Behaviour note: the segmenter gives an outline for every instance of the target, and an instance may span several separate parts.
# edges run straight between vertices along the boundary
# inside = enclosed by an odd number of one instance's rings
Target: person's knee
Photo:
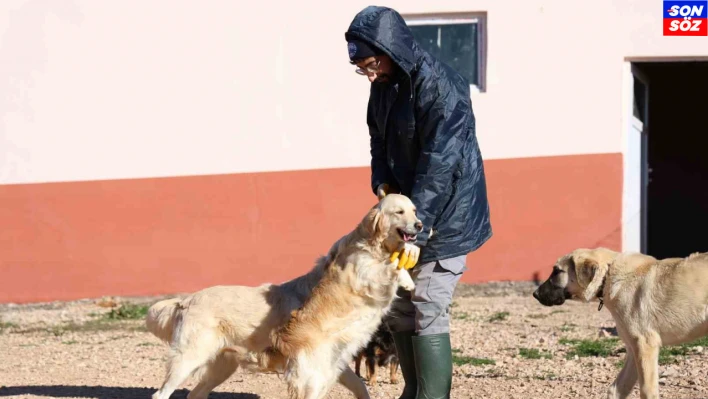
[[[417,325],[417,334],[420,336],[433,335],[437,334],[450,333],[449,317],[443,313],[437,317],[431,322],[427,324],[423,325]]]
[[[444,299],[439,301],[422,302],[416,303],[416,322],[415,328],[418,335],[429,335],[449,332],[449,306]]]
[[[415,318],[413,317],[386,317],[383,321],[389,329],[390,331],[394,333],[411,331],[415,331],[416,327]]]
[[[415,320],[416,310],[408,297],[408,299],[400,298],[395,300],[388,312],[383,317],[382,322],[385,323],[392,332],[398,332],[415,331]]]

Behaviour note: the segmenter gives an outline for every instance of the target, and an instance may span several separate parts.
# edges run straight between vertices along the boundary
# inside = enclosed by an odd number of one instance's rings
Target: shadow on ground
[[[43,386],[24,386],[0,387],[0,397],[24,395],[32,395],[49,397],[54,398],[71,398],[80,397],[100,399],[141,399],[150,398],[157,388],[121,387],[95,386],[75,386],[53,385]],[[229,393],[213,392],[209,395],[209,399],[260,399],[259,395],[247,393]],[[186,399],[189,391],[185,389],[181,389],[174,392],[170,399]]]

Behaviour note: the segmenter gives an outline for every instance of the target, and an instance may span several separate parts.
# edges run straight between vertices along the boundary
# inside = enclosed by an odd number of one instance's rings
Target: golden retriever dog
[[[697,253],[684,258],[671,258],[660,260],[644,254],[632,252],[619,253],[605,248],[587,249],[580,248],[558,259],[550,276],[532,295],[545,306],[562,305],[566,300],[599,301],[601,307],[606,306],[616,323],[619,335],[626,347],[626,357],[623,369],[608,390],[607,397],[611,399],[628,397],[638,380],[641,399],[659,398],[658,369],[659,351],[662,345],[675,345],[693,341],[708,334],[708,254]]]
[[[377,329],[395,297],[399,272],[395,264],[391,263],[390,258],[403,242],[414,240],[422,225],[415,215],[415,208],[407,197],[391,194],[383,198],[379,209],[373,209],[358,230],[339,241],[337,253],[328,263],[324,274],[310,296],[284,327],[274,333],[274,348],[287,358],[284,374],[291,399],[320,399],[327,394],[341,373],[349,364],[360,350],[366,346]]]
[[[399,258],[392,259],[404,248],[410,248],[422,226],[413,204],[407,197],[393,194],[382,199],[367,214],[354,230],[334,243],[327,254],[319,258],[311,271],[304,275],[281,284],[264,284],[258,287],[236,286],[214,286],[197,292],[183,299],[174,298],[161,301],[151,306],[146,317],[146,324],[149,331],[170,345],[166,377],[160,389],[153,395],[153,399],[167,399],[190,374],[200,382],[188,395],[188,399],[203,399],[240,367],[250,371],[286,373],[290,391],[306,398],[321,397],[337,380],[359,399],[369,399],[367,388],[347,364],[355,352],[368,342],[391,303],[399,286],[412,291],[414,284],[407,270],[398,267]]]

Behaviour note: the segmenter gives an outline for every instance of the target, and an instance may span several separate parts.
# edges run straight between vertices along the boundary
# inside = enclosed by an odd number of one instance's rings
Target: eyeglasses
[[[360,75],[368,75],[369,73],[373,74],[377,74],[379,71],[380,60],[376,60],[366,65],[368,66],[363,68],[359,67],[355,70],[356,73]]]

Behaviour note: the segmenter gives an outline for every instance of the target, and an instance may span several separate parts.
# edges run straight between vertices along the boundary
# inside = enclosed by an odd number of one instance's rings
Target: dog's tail
[[[176,313],[179,309],[179,302],[182,300],[178,298],[173,298],[169,299],[163,300],[152,305],[148,310],[146,318],[146,328],[154,335],[165,342],[170,343],[173,335],[175,322]]]

